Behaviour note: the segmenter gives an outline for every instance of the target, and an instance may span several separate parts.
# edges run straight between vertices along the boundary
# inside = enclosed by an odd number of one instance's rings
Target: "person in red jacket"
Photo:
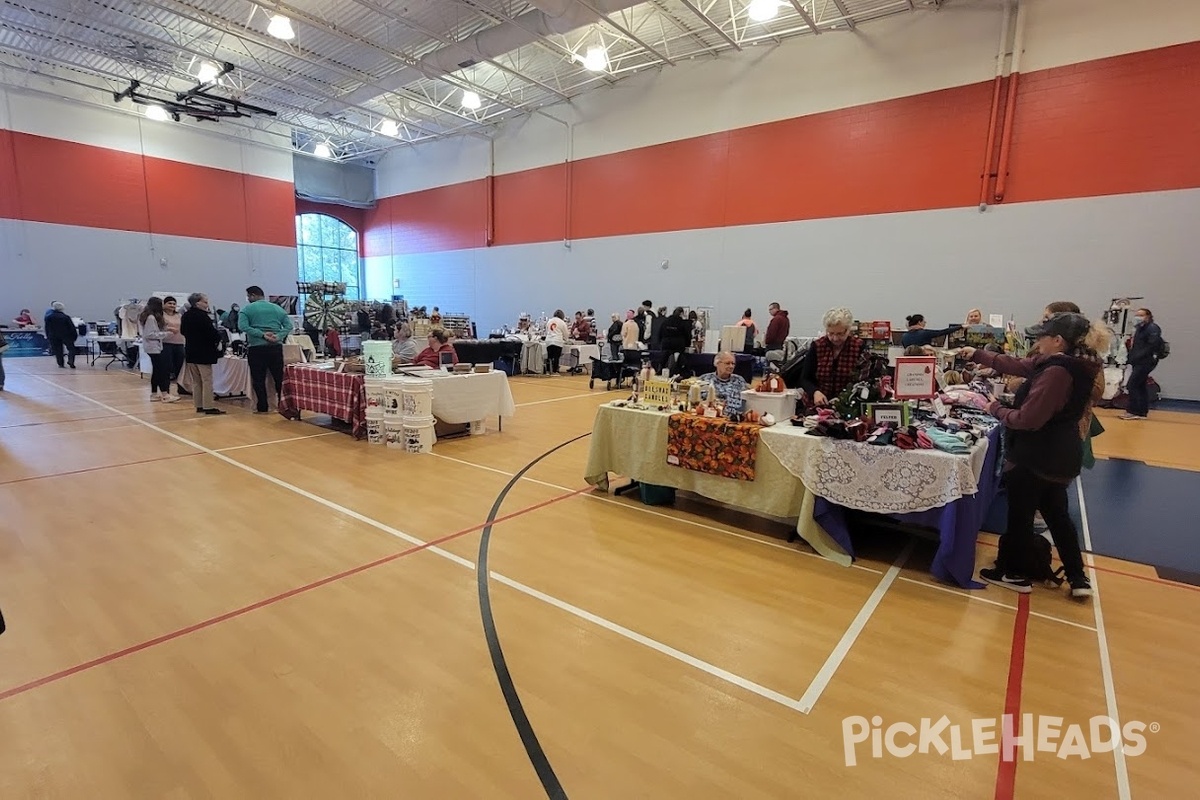
[[[790,322],[787,311],[781,309],[779,302],[772,302],[769,307],[770,320],[764,338],[764,346],[767,351],[783,349],[784,343],[790,332]]]
[[[441,328],[433,328],[428,335],[428,346],[418,354],[413,364],[426,366],[436,369],[441,368],[441,353],[450,353],[452,364],[457,364],[458,360],[455,349],[448,341],[450,336]]]

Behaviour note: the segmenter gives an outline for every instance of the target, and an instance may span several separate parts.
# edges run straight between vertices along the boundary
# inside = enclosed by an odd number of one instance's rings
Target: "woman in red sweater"
[[[452,364],[457,364],[458,360],[455,349],[449,342],[449,335],[442,328],[433,328],[428,335],[428,346],[418,354],[413,364],[426,366],[436,369],[441,367],[441,353],[450,353]]]

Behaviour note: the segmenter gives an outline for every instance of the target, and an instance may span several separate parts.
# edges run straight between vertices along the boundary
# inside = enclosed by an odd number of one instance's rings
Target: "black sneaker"
[[[203,413],[207,415],[223,415],[227,413],[223,410],[215,408],[211,408],[209,409],[204,409]]]
[[[1032,593],[1032,583],[1028,578],[1008,573],[992,568],[985,568],[980,570],[980,576],[985,582],[1012,590],[1024,594]]]
[[[1086,575],[1081,575],[1067,579],[1070,586],[1070,593],[1073,598],[1088,598],[1093,596],[1093,590],[1090,581]]]

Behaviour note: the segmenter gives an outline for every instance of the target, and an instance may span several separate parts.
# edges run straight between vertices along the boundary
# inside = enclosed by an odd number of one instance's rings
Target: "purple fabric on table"
[[[940,580],[954,583],[963,588],[980,589],[983,585],[974,580],[976,542],[979,531],[999,490],[1001,474],[997,460],[1000,454],[1002,426],[996,426],[989,434],[989,445],[979,482],[979,491],[973,496],[965,496],[950,504],[923,512],[887,515],[891,518],[902,523],[934,528],[939,531],[939,544],[931,568],[932,574]],[[845,508],[818,496],[814,504],[813,518],[852,558],[854,551],[846,521]]]

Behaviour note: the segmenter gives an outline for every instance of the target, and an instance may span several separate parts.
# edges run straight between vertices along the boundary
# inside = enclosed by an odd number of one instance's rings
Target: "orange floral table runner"
[[[667,464],[687,469],[739,480],[754,481],[756,458],[760,426],[747,423],[735,423],[719,418],[709,418],[680,413],[671,416],[668,421]]]

